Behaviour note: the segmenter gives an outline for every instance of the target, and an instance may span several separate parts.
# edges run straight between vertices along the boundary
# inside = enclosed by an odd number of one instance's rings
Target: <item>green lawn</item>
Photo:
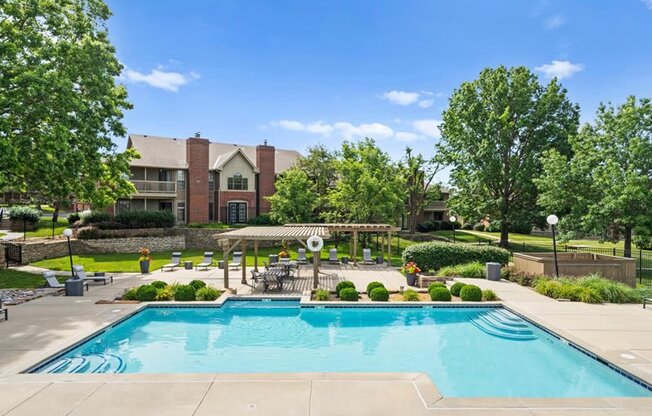
[[[548,245],[552,243],[552,238],[544,236],[509,233],[509,241],[515,243],[524,243]],[[596,240],[581,239],[577,240],[572,240],[564,244],[580,245],[584,245],[602,248],[623,248],[623,243],[622,241],[617,244],[609,243],[610,242],[601,243]],[[458,232],[467,234],[481,238],[492,239],[497,242],[500,237],[500,232],[485,232],[461,230]]]
[[[46,283],[45,279],[39,274],[29,273],[21,271],[9,269],[0,269],[0,289],[17,288],[23,289],[44,287]],[[65,277],[58,277],[58,281],[62,282],[69,278],[64,276]]]
[[[49,218],[42,218],[38,224],[38,228],[34,231],[27,231],[27,238],[44,237],[52,237],[52,220]],[[55,226],[54,232],[54,236],[62,236],[63,230],[69,227],[67,219],[63,218],[59,218]]]
[[[470,243],[487,242],[494,241],[491,237],[479,235],[468,233],[463,230],[455,230],[455,241],[458,242]],[[431,233],[433,234],[442,237],[446,238],[452,241],[453,239],[453,230],[441,230]]]
[[[5,236],[7,234],[5,233],[1,233],[0,231],[0,238]]]

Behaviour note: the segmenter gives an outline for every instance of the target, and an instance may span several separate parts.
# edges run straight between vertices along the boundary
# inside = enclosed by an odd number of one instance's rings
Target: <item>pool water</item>
[[[271,372],[426,372],[444,397],[590,397],[652,396],[650,391],[502,308],[300,308],[298,302],[230,301],[220,308],[148,308],[40,367],[35,372],[66,373],[118,372],[129,373],[195,373],[210,372],[233,373]]]

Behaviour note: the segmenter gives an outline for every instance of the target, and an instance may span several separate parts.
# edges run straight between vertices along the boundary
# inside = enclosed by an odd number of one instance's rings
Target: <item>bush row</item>
[[[9,219],[12,221],[25,221],[34,224],[39,222],[41,216],[41,212],[37,209],[26,206],[16,206],[9,209]]]
[[[440,221],[426,221],[421,223],[417,225],[417,231],[422,232],[429,232],[443,230],[452,230],[454,225],[456,230],[461,228],[461,224],[458,222],[453,223],[445,221]]]
[[[200,280],[194,280],[186,285],[175,283],[171,284],[161,281],[155,281],[151,283],[132,288],[126,291],[121,298],[124,300],[149,301],[214,301],[220,296],[222,292],[216,289],[206,285],[206,283]]]
[[[480,246],[458,243],[433,242],[435,241],[410,245],[403,251],[402,260],[404,264],[410,261],[416,262],[422,270],[437,269],[448,266],[474,262],[484,263],[489,262],[496,262],[504,265],[509,262],[510,255],[508,251],[497,247],[485,246]]]
[[[93,226],[97,229],[107,230],[118,229],[155,228],[170,228],[175,226],[176,220],[174,214],[170,211],[134,210],[136,211],[125,211],[118,214],[112,219],[108,213],[103,211],[94,211],[70,214],[68,217],[68,222],[76,227],[89,226]]]

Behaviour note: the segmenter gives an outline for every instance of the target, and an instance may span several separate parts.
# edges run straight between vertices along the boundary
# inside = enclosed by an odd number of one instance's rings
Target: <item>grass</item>
[[[42,218],[39,222],[36,231],[29,231],[25,234],[27,238],[44,237],[52,237],[52,220],[49,218]],[[63,230],[69,227],[67,219],[63,218],[59,218],[55,226],[54,231],[54,236],[62,236]]]
[[[494,239],[490,237],[486,236],[476,235],[469,233],[464,230],[456,230],[454,235],[455,235],[455,242],[472,243],[487,242],[494,241]],[[453,239],[453,230],[441,230],[439,231],[432,232],[432,234],[442,237],[446,238],[452,241]]]
[[[552,244],[552,238],[538,235],[530,235],[513,233],[509,233],[509,241],[515,243],[526,243],[547,245]],[[617,244],[606,242],[602,243],[597,240],[579,239],[577,240],[572,240],[564,244],[573,245],[584,245],[602,248],[623,248],[623,243],[622,241]],[[485,232],[461,230],[458,232],[473,235],[483,238],[492,239],[496,242],[500,237],[500,232]]]
[[[0,238],[6,236],[6,233],[1,233],[0,231]]]
[[[46,283],[45,279],[39,274],[30,273],[17,270],[7,269],[0,269],[0,289],[27,289],[44,287]],[[57,277],[60,282],[64,282],[68,277],[64,276],[62,277]]]

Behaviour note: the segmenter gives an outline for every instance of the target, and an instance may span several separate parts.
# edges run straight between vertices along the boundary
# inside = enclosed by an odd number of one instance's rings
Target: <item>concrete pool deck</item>
[[[193,278],[200,278],[220,288],[219,280],[201,272],[184,271],[179,273],[157,272],[147,275],[116,275],[115,283],[107,286],[91,285],[91,290],[82,298],[46,297],[10,308],[10,321],[0,323],[0,415],[197,415],[219,414],[304,415],[376,415],[393,414],[416,415],[442,414],[461,415],[652,415],[652,398],[542,399],[508,398],[440,398],[436,388],[437,379],[430,381],[425,375],[414,373],[386,374],[327,373],[267,374],[18,374],[23,370],[143,306],[136,304],[95,304],[97,300],[111,299],[126,288],[155,279],[184,282]],[[652,382],[652,311],[642,309],[641,305],[598,305],[558,302],[512,283],[472,280],[475,284],[495,290],[506,306],[616,364],[648,382]],[[378,280],[395,289],[404,284],[404,278],[394,270],[351,270],[338,276],[361,279],[356,283],[362,288],[365,281]],[[331,277],[323,283],[329,286],[339,279]],[[244,287],[237,291],[246,294]]]

